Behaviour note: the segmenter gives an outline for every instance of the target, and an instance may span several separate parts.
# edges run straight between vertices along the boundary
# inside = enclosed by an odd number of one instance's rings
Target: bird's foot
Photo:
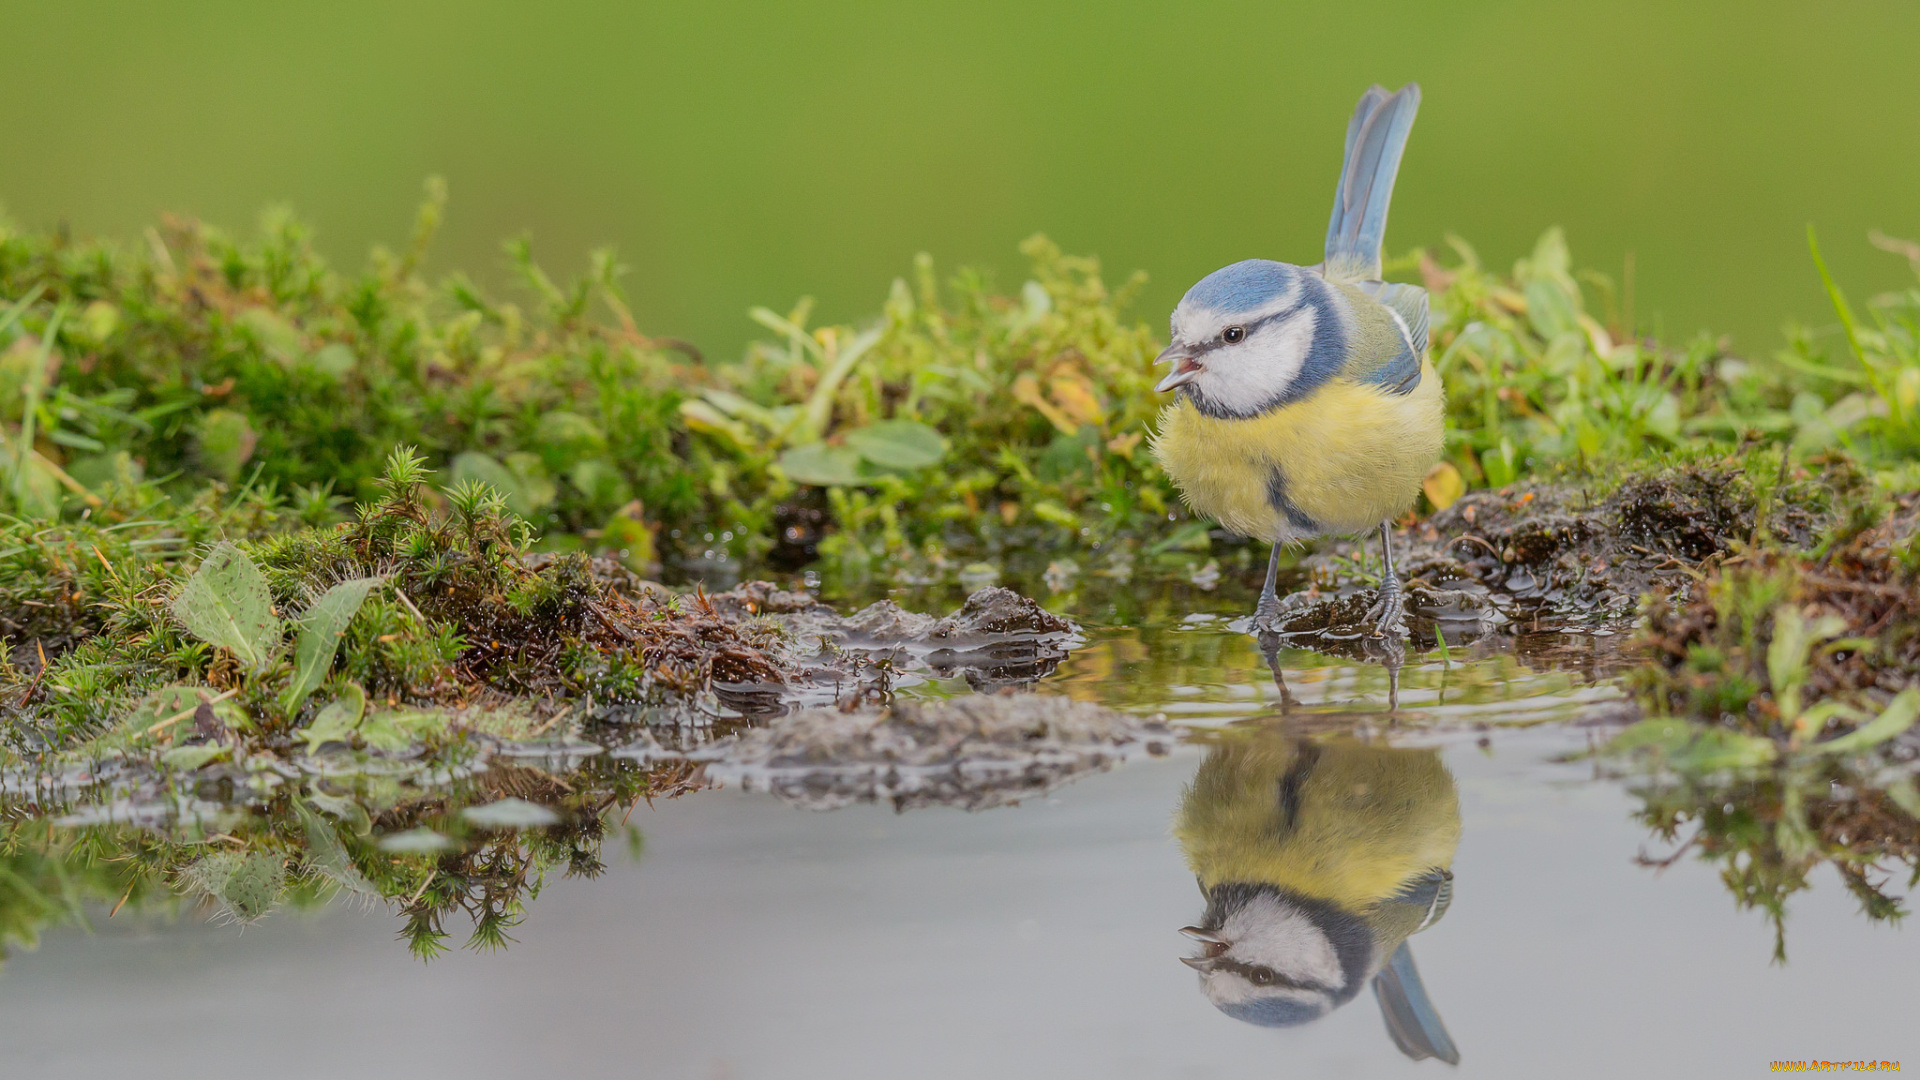
[[[1274,631],[1276,621],[1282,610],[1282,601],[1275,593],[1264,593],[1258,601],[1252,623],[1253,629],[1258,633],[1270,633]]]
[[[1372,636],[1377,638],[1390,636],[1403,639],[1408,633],[1405,620],[1404,592],[1397,580],[1390,578],[1380,587],[1376,601],[1368,611],[1367,620],[1372,627]]]

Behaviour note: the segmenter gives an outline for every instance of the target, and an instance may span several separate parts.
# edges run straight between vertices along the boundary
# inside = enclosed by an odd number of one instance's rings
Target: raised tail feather
[[[1347,135],[1345,157],[1327,236],[1325,271],[1334,280],[1365,281],[1380,279],[1385,226],[1393,185],[1420,101],[1419,84],[1410,83],[1390,95],[1377,84],[1363,95],[1351,119]]]
[[[1374,978],[1373,985],[1390,1037],[1405,1056],[1416,1061],[1432,1057],[1457,1066],[1459,1053],[1426,992],[1407,944],[1401,942],[1389,962]]]

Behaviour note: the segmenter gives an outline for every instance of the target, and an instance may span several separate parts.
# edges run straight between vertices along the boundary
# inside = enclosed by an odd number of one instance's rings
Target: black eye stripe
[[[1269,324],[1297,313],[1305,304],[1304,300],[1283,309],[1247,323],[1234,324],[1242,329],[1244,333],[1239,342],[1228,343],[1220,335],[1207,342],[1194,346],[1190,355],[1198,356],[1232,344],[1243,343]]]
[[[1253,965],[1222,958],[1214,962],[1215,969],[1231,971],[1258,985],[1321,993],[1329,995],[1337,995],[1337,989],[1309,979],[1295,979],[1261,965]]]

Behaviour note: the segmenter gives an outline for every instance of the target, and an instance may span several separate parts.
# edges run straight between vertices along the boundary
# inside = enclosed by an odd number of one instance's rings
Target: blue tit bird
[[[1385,556],[1385,574],[1370,616],[1376,635],[1404,632],[1402,591],[1392,561],[1390,522],[1410,508],[1442,450],[1444,403],[1441,382],[1427,358],[1428,296],[1419,286],[1382,283],[1382,242],[1392,187],[1421,96],[1417,83],[1390,94],[1376,85],[1362,97],[1348,127],[1345,156],[1322,264],[1308,268],[1259,258],[1237,262],[1206,276],[1187,292],[1171,316],[1171,343],[1156,361],[1173,367],[1155,390],[1179,395],[1160,415],[1152,449],[1190,507],[1240,534],[1273,542],[1268,572],[1255,621],[1264,630],[1281,607],[1274,586],[1282,547],[1323,535],[1352,535],[1378,527]]]
[[[1293,1026],[1327,1016],[1371,982],[1391,1038],[1406,1056],[1458,1062],[1458,1053],[1421,981],[1406,939],[1438,921],[1453,897],[1452,863],[1461,830],[1454,782],[1435,751],[1393,748],[1346,738],[1317,742],[1291,737],[1278,727],[1227,733],[1209,753],[1184,795],[1173,829],[1207,903],[1201,922],[1180,931],[1199,945],[1202,954],[1181,959],[1199,972],[1202,992],[1221,1012],[1260,1026]]]

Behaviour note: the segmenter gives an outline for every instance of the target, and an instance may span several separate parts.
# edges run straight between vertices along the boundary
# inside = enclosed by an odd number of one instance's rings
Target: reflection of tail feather
[[[1387,965],[1374,977],[1373,986],[1390,1036],[1404,1055],[1416,1061],[1432,1057],[1457,1066],[1460,1055],[1427,995],[1407,944],[1402,941]]]

